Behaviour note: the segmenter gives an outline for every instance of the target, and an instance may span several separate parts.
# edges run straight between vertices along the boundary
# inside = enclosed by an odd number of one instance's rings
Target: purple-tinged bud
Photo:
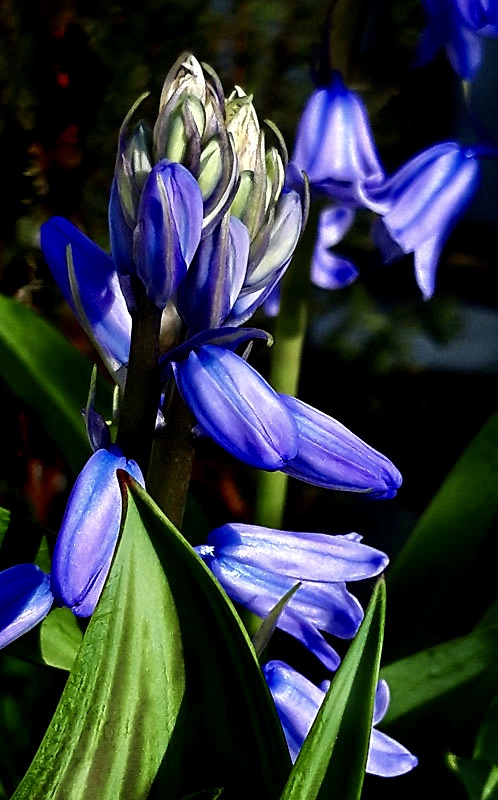
[[[294,152],[291,162],[307,174],[311,187],[325,192],[328,196],[341,202],[358,204],[362,202],[360,188],[362,184],[377,185],[383,180],[384,174],[378,158],[370,127],[367,111],[359,95],[347,89],[339,73],[334,72],[330,85],[313,92],[303,112],[298,128]]]
[[[263,666],[263,673],[273,698],[289,749],[291,760],[295,762],[325,697],[330,682],[325,681],[320,688],[282,661],[271,661]],[[369,750],[365,772],[383,777],[394,777],[407,773],[417,766],[418,760],[402,745],[390,737],[372,728]],[[389,690],[386,681],[380,680],[377,685],[373,718],[374,726],[385,716],[389,702]]]
[[[324,631],[345,639],[354,637],[363,618],[363,611],[358,601],[346,588],[346,582],[369,578],[379,574],[387,566],[388,558],[384,553],[360,543],[356,534],[344,536],[330,536],[325,534],[290,532],[242,524],[228,524],[210,532],[206,545],[195,548],[231,598],[254,613],[264,618],[269,614],[283,596],[299,583],[299,587],[283,609],[277,621],[277,626],[299,640],[331,670],[335,670],[339,664],[339,657],[318,631]]]
[[[155,166],[149,176],[142,192],[137,217],[138,221],[134,234],[134,258],[138,277],[142,280],[150,300],[160,308],[164,308],[170,298],[174,297],[179,284],[184,277],[200,241],[203,216],[203,202],[198,184],[189,171],[183,166],[164,159]]]
[[[20,564],[0,572],[0,648],[3,648],[34,627],[46,617],[52,605],[54,600],[50,587],[50,576],[46,574],[37,566],[33,564]]]
[[[277,394],[259,374],[245,361],[235,353],[214,345],[204,345],[191,352],[187,359],[173,363],[175,378],[182,397],[197,419],[202,429],[227,451],[251,466],[272,471],[280,469],[297,452],[296,437],[296,428],[291,415]]]
[[[402,482],[400,473],[388,458],[367,444],[343,425],[332,418],[297,399],[287,395],[280,395],[283,402],[292,415],[298,431],[298,454],[281,469],[284,473],[303,481],[324,488],[365,493],[371,497],[387,499],[393,497]]]
[[[445,142],[431,147],[418,154],[387,180],[382,188],[370,194],[370,207],[382,216],[380,235],[377,236],[377,241],[389,261],[393,256],[393,243],[404,253],[414,252],[416,280],[426,300],[434,293],[436,269],[440,253],[449,234],[471,199],[479,180],[479,166],[476,152],[452,142]]]
[[[98,601],[110,567],[121,524],[122,500],[116,472],[119,468],[125,470],[143,486],[143,477],[137,464],[116,453],[101,449],[92,455],[78,477],[70,495],[54,551],[52,566],[52,591],[58,604],[68,606],[75,615],[84,617],[92,614]]]

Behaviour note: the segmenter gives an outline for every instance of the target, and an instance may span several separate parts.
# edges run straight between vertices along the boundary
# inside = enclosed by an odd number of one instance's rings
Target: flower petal
[[[403,746],[398,742],[380,731],[373,729],[372,731],[366,769],[366,773],[377,775],[383,777],[394,777],[407,773],[416,767],[418,763],[418,759]]]
[[[295,398],[285,395],[279,395],[292,415],[298,429],[298,455],[283,467],[282,471],[298,479],[324,488],[367,493],[373,497],[389,498],[394,496],[402,481],[401,475],[391,461],[366,443],[334,419]]]
[[[117,273],[112,260],[107,254],[66,219],[59,217],[53,217],[41,226],[41,245],[45,258],[62,293],[88,335],[94,343],[113,374],[128,361],[131,336],[131,317],[121,290]],[[75,276],[78,288],[79,298],[75,299],[71,288],[68,269],[67,249],[70,244]],[[84,314],[83,319],[79,310],[79,304]]]
[[[34,564],[20,564],[0,572],[0,648],[4,647],[37,625],[48,613],[53,603],[53,597],[50,587],[50,577]]]
[[[255,370],[236,354],[214,345],[206,345],[190,353],[187,360],[172,365],[181,395],[206,433],[230,453],[251,466],[269,470],[278,470],[297,453],[296,428],[292,418],[277,394]]]
[[[124,469],[143,485],[143,478],[137,465],[116,453],[101,449],[92,455],[78,477],[70,495],[54,551],[52,569],[52,590],[57,603],[68,606],[78,616],[88,616],[93,613],[109,570],[120,527],[122,506],[121,494],[116,474],[116,469]]]

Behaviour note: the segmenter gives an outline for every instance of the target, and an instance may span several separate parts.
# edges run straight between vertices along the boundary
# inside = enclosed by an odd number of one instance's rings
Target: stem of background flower
[[[162,311],[149,301],[144,291],[140,297],[132,322],[130,356],[126,381],[120,412],[116,442],[122,449],[127,459],[134,459],[139,465],[144,475],[147,474],[160,400],[160,387],[158,371],[159,347],[159,336]]]
[[[192,432],[194,420],[190,411],[185,405],[175,385],[167,413],[166,425],[157,433],[154,440],[147,482],[148,491],[172,523],[179,529],[181,528],[190,480],[194,453],[194,439]]]
[[[276,319],[273,333],[274,337],[274,344],[270,351],[270,362],[269,383],[277,392],[296,396],[298,391],[302,357],[307,327],[310,280],[310,266],[317,228],[317,215],[313,209],[306,230],[295,252],[292,263],[281,281],[280,311]],[[269,472],[259,471],[257,478],[257,491],[255,515],[257,524],[281,529],[285,512],[288,478],[283,472]]]

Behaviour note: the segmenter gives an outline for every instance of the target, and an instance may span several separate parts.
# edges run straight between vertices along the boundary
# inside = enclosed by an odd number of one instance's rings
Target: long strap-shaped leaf
[[[127,508],[125,525],[105,589],[88,628],[55,715],[30,769],[12,800],[80,800],[85,797],[101,800],[143,800],[154,797],[173,800],[203,790],[224,787],[223,798],[257,797],[263,800],[276,800],[290,770],[285,743],[270,698],[250,644],[233,609],[202,562],[141,489],[128,477],[123,479]]]
[[[10,387],[12,391],[30,405],[58,446],[74,472],[79,471],[90,453],[80,409],[86,404],[91,371],[91,365],[67,340],[58,330],[33,311],[10,298],[0,295],[0,375]],[[106,416],[112,408],[111,391],[105,384],[99,388],[99,410]]]
[[[498,475],[498,413],[495,413],[486,423],[464,452],[418,522],[402,550],[389,568],[387,580],[392,609],[389,619],[389,633],[387,640],[392,646],[392,658],[399,658],[417,650],[463,632],[478,619],[465,621],[466,628],[453,628],[448,635],[449,616],[443,609],[451,608],[451,619],[454,624],[469,611],[468,597],[477,592],[481,578],[478,570],[472,570],[472,563],[482,544],[498,511],[497,479]],[[474,605],[477,617],[481,612],[474,594]],[[410,638],[401,634],[410,629]]]
[[[363,622],[334,679],[312,728],[305,742],[280,800],[358,800],[361,794],[371,732],[374,698],[378,675],[382,645],[385,614],[385,582],[381,579],[376,586]]]

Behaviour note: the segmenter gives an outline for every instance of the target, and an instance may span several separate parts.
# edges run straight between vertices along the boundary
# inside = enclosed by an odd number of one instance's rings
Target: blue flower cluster
[[[189,54],[182,55],[166,78],[154,129],[133,121],[139,102],[132,109],[121,130],[109,208],[111,256],[65,219],[55,217],[42,225],[41,247],[61,291],[100,353],[118,387],[126,384],[133,320],[143,296],[162,313],[164,342],[157,371],[163,392],[173,380],[201,430],[231,454],[255,468],[283,473],[320,487],[361,493],[373,498],[393,498],[402,478],[392,462],[334,419],[294,397],[278,394],[236,349],[257,338],[270,339],[263,331],[242,327],[273,290],[288,267],[308,213],[305,169],[313,186],[341,201],[322,218],[317,254],[322,276],[327,274],[328,246],[340,238],[360,203],[379,210],[390,236],[403,248],[419,250],[422,236],[425,261],[437,250],[433,231],[448,227],[460,198],[435,215],[426,210],[440,187],[430,189],[427,174],[443,168],[445,178],[455,181],[457,198],[469,194],[475,160],[449,144],[386,181],[373,146],[362,100],[346,89],[337,74],[330,88],[314,94],[302,119],[292,166],[276,129],[260,127],[251,99],[239,87],[226,99],[216,76]],[[323,633],[351,640],[361,623],[364,612],[346,584],[379,575],[389,562],[386,555],[362,543],[359,534],[332,536],[232,524],[214,530],[197,552],[234,600],[264,618],[288,591],[299,585],[279,617],[277,625],[313,652],[330,672],[336,670],[341,659]],[[140,468],[116,447],[89,415],[90,438],[95,450],[74,485],[56,544],[50,577],[33,565],[20,565],[0,574],[0,646],[5,646],[45,617],[54,601],[83,617],[93,613],[108,574],[120,528],[122,512],[117,470],[125,470],[144,486]],[[264,668],[286,732],[300,704],[297,675],[286,666],[277,683],[275,665]],[[372,755],[369,769],[377,774],[398,774],[412,768],[417,761],[398,745],[383,758]],[[422,172],[425,197],[415,234],[402,216]],[[290,748],[294,756],[319,706],[320,689],[306,688],[313,707]],[[330,142],[332,158],[325,156],[319,140]],[[378,734],[373,731],[371,751],[375,754]],[[281,703],[282,681],[289,687]]]

